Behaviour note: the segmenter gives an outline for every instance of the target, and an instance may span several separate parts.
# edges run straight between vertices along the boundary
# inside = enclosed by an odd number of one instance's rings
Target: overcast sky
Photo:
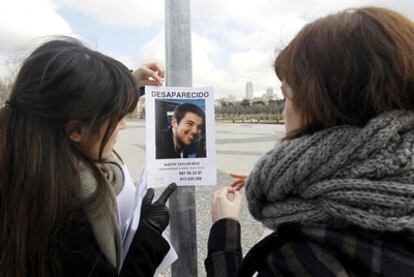
[[[391,8],[409,17],[414,20],[414,2],[410,0],[282,0],[191,0],[193,82],[193,86],[213,86],[217,97],[225,97],[232,94],[241,99],[245,94],[245,85],[248,80],[254,83],[254,96],[261,96],[269,86],[279,93],[280,83],[273,72],[272,63],[275,57],[275,50],[284,46],[307,23],[321,16],[348,8],[363,6],[379,6]],[[44,37],[56,35],[69,35],[78,37],[89,46],[115,58],[123,62],[129,67],[134,68],[143,63],[155,61],[165,65],[164,36],[164,18],[165,0],[0,0],[0,77],[9,76],[16,64],[21,61],[30,49]]]

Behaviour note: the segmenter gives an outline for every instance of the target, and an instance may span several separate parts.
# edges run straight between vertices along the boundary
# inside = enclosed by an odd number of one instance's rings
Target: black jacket
[[[96,277],[107,277],[122,276],[127,277],[132,276],[137,277],[152,276],[164,257],[168,252],[170,248],[168,243],[159,233],[145,225],[140,224],[119,274],[116,269],[107,261],[101,252],[93,234],[92,228],[85,216],[81,214],[69,222],[61,229],[58,247],[61,269],[61,276],[68,277],[81,277],[85,276]]]
[[[256,244],[243,259],[240,244],[240,226],[237,221],[229,219],[223,219],[218,221],[212,226],[208,243],[208,255],[205,261],[207,276],[225,277],[230,276],[253,276],[256,272],[258,277],[271,276],[414,276],[414,242],[412,233],[394,233],[388,232],[384,233],[364,230],[354,227],[337,229],[326,226],[301,226],[297,224],[288,224],[280,226],[277,233],[273,233]]]
[[[173,139],[173,133],[171,128],[163,130],[158,130],[156,140],[156,159],[162,159],[181,158],[181,151],[176,151]],[[190,158],[188,157],[197,158],[201,158],[206,157],[205,145],[205,141],[197,141],[192,144],[188,146],[184,146],[182,150],[183,154],[183,158]]]

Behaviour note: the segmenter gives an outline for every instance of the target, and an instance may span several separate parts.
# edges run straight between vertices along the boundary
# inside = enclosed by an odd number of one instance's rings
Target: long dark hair
[[[288,139],[338,125],[345,124],[357,126],[364,126],[372,117],[393,109],[414,110],[414,25],[412,21],[393,11],[381,8],[368,7],[352,10],[348,10],[321,18],[305,26],[286,48],[277,57],[275,63],[275,70],[280,80],[285,80],[292,89],[291,99],[295,108],[302,120],[302,127],[286,135]]]
[[[0,110],[0,269],[1,276],[56,276],[59,269],[59,261],[56,245],[59,232],[64,222],[78,209],[97,210],[108,195],[108,186],[100,173],[93,160],[80,154],[68,137],[67,123],[71,121],[77,122],[76,127],[86,128],[91,136],[107,125],[100,146],[100,158],[105,145],[121,119],[136,108],[138,97],[133,79],[128,69],[118,61],[86,47],[73,38],[60,38],[45,43],[36,49],[24,62],[15,81],[8,104]],[[78,195],[80,188],[78,160],[83,160],[93,171],[99,184],[96,193],[86,202],[80,202]]]

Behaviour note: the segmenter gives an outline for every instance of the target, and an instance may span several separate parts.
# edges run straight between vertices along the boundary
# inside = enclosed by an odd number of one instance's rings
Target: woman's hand
[[[237,220],[239,219],[240,210],[241,206],[241,196],[240,192],[233,188],[226,187],[215,192],[213,198],[213,202],[211,207],[211,211],[212,219],[213,223],[221,219],[226,218],[231,218]]]
[[[233,182],[229,185],[231,187],[239,191],[241,189],[245,186],[246,178],[247,180],[248,175],[235,173],[230,173],[230,176],[234,178]]]
[[[141,212],[140,223],[148,226],[161,234],[167,227],[169,223],[170,217],[169,210],[166,203],[171,194],[176,190],[177,186],[175,183],[171,183],[163,192],[158,199],[154,202],[152,202],[154,197],[154,191],[152,188],[148,189],[143,199],[142,203]]]
[[[164,81],[164,73],[165,75],[164,69],[160,64],[156,63],[148,63],[150,64],[145,64],[143,65],[132,73],[135,81],[138,87],[140,87],[148,85],[155,86],[159,86],[163,85]]]

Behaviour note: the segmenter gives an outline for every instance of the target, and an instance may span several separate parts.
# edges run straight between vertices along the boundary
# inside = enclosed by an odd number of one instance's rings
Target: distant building
[[[214,102],[215,107],[222,107],[223,106],[223,102],[222,98],[218,98],[220,99],[215,99]]]
[[[215,105],[216,107],[220,107],[224,105],[233,104],[237,101],[236,96],[232,95],[230,95],[227,97],[220,98],[215,100]]]
[[[251,100],[253,99],[253,82],[250,81],[246,83],[246,99]]]
[[[230,103],[232,103],[236,102],[236,96],[232,95],[229,95],[229,96],[225,98],[225,102],[226,101]]]
[[[277,100],[277,95],[276,95],[271,87],[268,87],[265,94],[263,94],[262,99],[263,102],[268,103],[272,100]]]
[[[274,95],[273,90],[273,88],[269,87],[266,89],[266,96],[270,97]]]
[[[251,99],[251,103],[254,104],[260,103],[263,104],[264,100],[263,101],[263,97],[255,97]]]

